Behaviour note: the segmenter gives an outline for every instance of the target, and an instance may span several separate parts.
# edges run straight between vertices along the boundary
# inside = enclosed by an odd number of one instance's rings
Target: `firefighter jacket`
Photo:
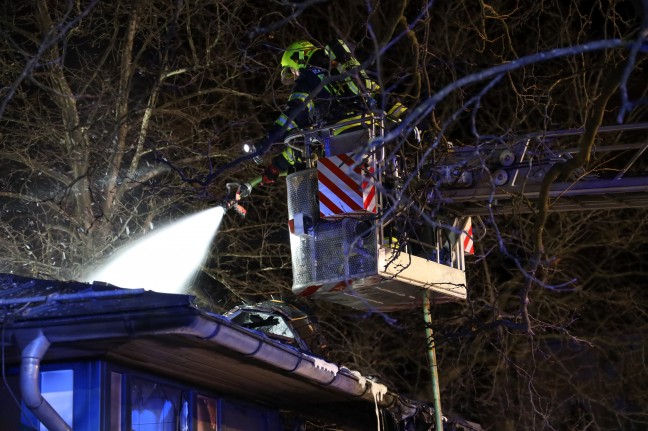
[[[272,143],[281,142],[295,129],[301,130],[314,125],[328,125],[352,119],[370,111],[378,105],[380,98],[380,86],[370,78],[365,71],[357,69],[360,65],[342,41],[337,44],[329,44],[326,49],[319,49],[314,52],[305,68],[300,69],[287,103],[287,108],[277,119],[267,135],[256,148],[268,148]],[[282,153],[276,155],[264,173],[262,183],[269,184],[274,183],[281,172],[291,172],[303,168],[299,152],[286,146]],[[402,104],[394,103],[387,112],[387,115],[397,119],[407,110]],[[352,126],[338,128],[336,134],[347,132]]]

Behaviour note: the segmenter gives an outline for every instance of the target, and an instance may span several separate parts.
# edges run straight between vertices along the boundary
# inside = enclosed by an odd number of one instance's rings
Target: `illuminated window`
[[[200,395],[197,395],[196,400],[196,407],[197,431],[217,431],[217,405],[218,403],[216,399]]]
[[[121,418],[122,412],[122,373],[110,372],[110,379],[110,426],[113,431],[122,431],[122,426]]]
[[[130,386],[131,400],[131,430],[137,431],[188,431],[188,403],[181,390],[159,383],[132,377]]]
[[[74,386],[74,372],[70,369],[63,369],[65,370],[47,371],[41,372],[41,392],[44,398],[70,427],[74,427],[73,420]],[[41,423],[40,428],[41,431],[48,431]]]

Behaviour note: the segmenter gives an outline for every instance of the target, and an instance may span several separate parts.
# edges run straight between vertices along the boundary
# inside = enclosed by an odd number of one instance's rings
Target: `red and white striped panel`
[[[363,197],[363,204],[364,208],[367,212],[375,214],[377,210],[376,191],[373,174],[374,174],[374,169],[371,165],[366,171],[368,175],[362,183]]]
[[[320,215],[324,218],[345,215],[356,215],[376,212],[376,194],[375,185],[372,178],[365,173],[360,165],[353,168],[354,161],[348,154],[344,154],[319,159],[317,164],[318,172],[318,191]]]
[[[469,216],[463,230],[464,231],[461,235],[462,244],[464,249],[464,253],[474,255],[474,250],[473,233],[472,222]]]

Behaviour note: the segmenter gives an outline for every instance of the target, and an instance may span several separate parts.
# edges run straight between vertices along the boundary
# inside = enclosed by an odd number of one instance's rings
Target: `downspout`
[[[37,335],[22,351],[21,357],[20,384],[22,398],[26,405],[34,414],[39,421],[50,431],[72,431],[72,429],[43,397],[40,391],[40,363],[51,343],[40,330]]]
[[[432,387],[433,393],[433,401],[435,421],[435,430],[439,431],[443,430],[439,383],[438,374],[438,369],[436,356],[435,345],[432,328],[432,321],[430,309],[430,294],[428,289],[424,289],[424,310],[425,328],[429,361],[430,365]]]

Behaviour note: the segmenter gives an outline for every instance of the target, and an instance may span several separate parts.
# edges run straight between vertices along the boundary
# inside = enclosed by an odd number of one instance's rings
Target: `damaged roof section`
[[[44,337],[49,343],[43,354],[42,361],[59,360],[100,359],[121,365],[135,367],[223,394],[284,410],[293,411],[310,418],[346,423],[347,429],[366,429],[367,424],[376,422],[376,405],[390,412],[396,422],[410,421],[423,422],[429,421],[433,413],[427,404],[406,399],[388,388],[356,372],[329,362],[305,349],[303,345],[281,341],[253,328],[250,315],[238,319],[248,327],[235,323],[237,313],[232,314],[232,319],[197,308],[191,296],[121,288],[102,283],[65,282],[18,277],[0,273],[0,324],[4,328],[2,340],[6,365],[20,365],[24,349],[37,337]],[[283,309],[283,316],[295,317]]]

